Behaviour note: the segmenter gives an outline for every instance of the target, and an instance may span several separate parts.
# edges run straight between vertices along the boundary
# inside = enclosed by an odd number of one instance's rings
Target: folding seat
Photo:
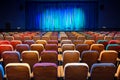
[[[33,76],[34,80],[57,80],[57,65],[54,63],[36,63],[33,67]]]
[[[109,44],[106,46],[106,50],[114,50],[118,52],[120,51],[120,45],[118,44]]]
[[[94,50],[98,51],[99,55],[100,53],[100,52],[104,50],[104,45],[102,44],[92,44],[90,48],[90,50]]]
[[[55,51],[43,51],[41,54],[41,62],[46,62],[49,63],[47,62],[52,63],[58,64],[58,53]]]
[[[50,40],[58,40],[58,36],[50,36]]]
[[[99,55],[98,51],[92,50],[85,50],[87,51],[83,51],[81,54],[81,62],[87,63],[89,67],[90,69],[91,67],[94,63],[97,63],[99,56]]]
[[[95,39],[97,43],[98,40],[104,40],[104,36],[100,35],[95,37],[97,38]]]
[[[0,36],[0,40],[4,40],[4,37],[1,33]]]
[[[74,63],[72,62],[76,63],[74,62],[79,62],[80,55],[79,51],[73,50],[67,50],[63,52],[63,67],[64,67],[66,63]]]
[[[29,35],[25,35],[24,37],[23,35],[23,41],[27,40],[31,40],[33,38]]]
[[[10,41],[6,40],[0,40],[0,45],[3,44],[10,44]]]
[[[39,36],[33,36],[33,39],[36,43],[36,41],[41,39],[41,37]]]
[[[61,46],[64,44],[72,44],[72,41],[70,40],[62,40],[61,42]]]
[[[30,66],[26,63],[10,63],[5,66],[6,78],[8,80],[30,80],[30,73],[31,75]]]
[[[105,50],[101,52],[99,58],[100,62],[103,63],[111,63],[115,64],[117,60],[118,54],[119,53],[113,50]]]
[[[8,41],[14,40],[14,37],[12,36],[5,36],[5,40],[9,40]]]
[[[44,48],[43,44],[33,44],[30,46],[31,50],[35,50],[39,52],[39,56],[40,58],[41,53],[44,49]]]
[[[30,50],[30,48],[28,44],[17,44],[16,47],[16,51],[20,52],[21,55],[22,51],[26,51]]]
[[[119,40],[120,42],[120,36],[116,35],[118,36],[114,36],[114,40]]]
[[[19,40],[23,41],[23,40],[22,36],[18,35],[14,35],[14,40]]]
[[[22,41],[20,40],[13,40],[9,43],[13,46],[14,50],[16,49],[16,45],[18,44],[22,44]]]
[[[95,63],[94,65],[93,63],[91,70],[90,69],[91,80],[114,80],[114,77],[116,69],[115,65],[112,63]]]
[[[39,62],[39,55],[38,51],[23,51],[21,55],[22,61],[22,63],[28,63],[29,64],[31,69],[32,69],[34,64]]]
[[[0,63],[0,80],[4,80],[4,70],[2,65]]]
[[[98,39],[97,44],[103,44],[104,45],[104,49],[106,49],[107,44],[108,46],[108,41],[106,40],[99,40]]]
[[[65,50],[75,50],[75,45],[73,44],[63,44],[61,48],[62,50],[63,53]]]
[[[30,46],[30,45],[35,43],[34,40],[23,40],[25,41],[22,43],[27,44]]]
[[[93,40],[86,40],[85,39],[84,44],[88,44],[89,46],[89,47],[93,44],[95,44],[95,41]]]
[[[43,44],[44,48],[47,43],[47,41],[45,40],[38,40],[37,39],[36,44]]]
[[[62,41],[63,40],[68,40],[68,36],[60,36],[60,40]]]
[[[120,80],[120,64],[119,64],[117,69],[116,72],[115,77],[118,79],[116,80]]]
[[[12,45],[7,44],[4,44],[0,45],[0,59],[2,57],[2,53],[5,51],[13,51],[13,49]]]
[[[111,40],[107,43],[110,44],[120,44],[120,41],[118,40]]]
[[[80,52],[81,53],[83,52],[81,51],[88,50],[89,50],[89,45],[87,44],[77,44],[76,46],[76,50]]]
[[[113,37],[111,36],[104,36],[104,40],[105,40],[109,41],[113,39]]]
[[[75,40],[77,40],[77,37],[75,36],[69,36],[68,39],[72,41]]]
[[[2,53],[3,63],[5,67],[8,63],[20,63],[20,53],[17,51],[5,51]]]
[[[43,37],[40,39],[45,40],[47,41],[50,40],[50,37],[48,36],[41,36]]]
[[[67,63],[64,68],[64,80],[87,80],[88,73],[89,69],[88,65],[85,63]]]
[[[79,36],[78,35],[77,40],[81,40],[84,41],[86,39],[85,36]]]
[[[45,50],[50,50],[59,52],[58,51],[58,45],[56,44],[46,44],[45,46]]]
[[[73,40],[73,44],[76,46],[78,44],[83,44],[83,40]]]
[[[58,40],[48,40],[47,43],[50,44],[58,44]]]

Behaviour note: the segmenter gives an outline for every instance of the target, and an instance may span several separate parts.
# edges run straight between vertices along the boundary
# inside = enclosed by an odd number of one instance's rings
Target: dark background
[[[0,31],[26,31],[25,22],[25,7],[26,1],[35,1],[42,2],[42,0],[5,0],[1,0],[0,3]],[[98,23],[97,30],[120,30],[120,1],[118,0],[58,0],[63,2],[70,1],[97,1],[98,3]],[[59,1],[57,0],[43,0],[44,1]],[[94,30],[94,28],[90,29],[93,30]]]

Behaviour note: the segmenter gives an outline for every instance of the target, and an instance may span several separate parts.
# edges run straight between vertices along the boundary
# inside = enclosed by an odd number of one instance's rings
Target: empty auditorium
[[[120,0],[1,0],[0,3],[0,80],[120,80]]]

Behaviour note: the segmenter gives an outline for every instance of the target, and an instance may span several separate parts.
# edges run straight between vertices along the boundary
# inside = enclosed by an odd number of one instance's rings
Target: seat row
[[[27,63],[10,63],[5,66],[5,71],[4,71],[2,66],[0,64],[0,80],[5,80],[3,79],[12,80],[18,80],[16,79],[23,80],[117,80],[115,79],[119,80],[120,78],[120,65],[117,69],[113,63],[99,63],[93,64],[91,68],[90,69],[86,63],[67,63],[64,68],[62,72],[61,69],[61,68],[55,64],[53,63],[38,63],[34,64],[33,69],[32,67],[33,71],[32,69],[33,72],[31,72],[30,67]],[[62,77],[62,79],[59,78]]]

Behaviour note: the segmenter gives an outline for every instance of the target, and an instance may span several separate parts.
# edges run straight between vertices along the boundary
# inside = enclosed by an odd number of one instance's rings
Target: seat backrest
[[[81,62],[87,63],[89,67],[90,69],[91,67],[94,63],[97,63],[99,56],[99,55],[98,51],[92,50],[85,50],[87,51],[83,51],[81,54]]]
[[[72,41],[70,40],[61,40],[61,46],[64,44],[72,44]]]
[[[31,49],[30,48],[28,44],[17,44],[16,47],[16,51],[20,52],[21,55],[22,51],[26,51]]]
[[[39,41],[41,37],[39,36],[33,36],[33,40],[36,42],[38,39]]]
[[[99,40],[98,39],[97,44],[103,44],[104,45],[104,49],[106,49],[107,44],[108,46],[108,41],[106,40]]]
[[[76,50],[77,50],[81,53],[83,52],[81,51],[89,50],[89,45],[87,44],[77,44],[76,46]]]
[[[34,80],[57,80],[57,65],[54,63],[36,63],[33,67],[33,72]]]
[[[91,79],[92,80],[114,80],[114,77],[116,69],[115,65],[112,63],[97,63],[93,64],[90,71]]]
[[[76,46],[78,44],[83,44],[83,40],[73,40],[73,44]]]
[[[20,40],[13,40],[9,43],[13,46],[14,50],[16,49],[16,45],[18,44],[22,44],[22,41]]]
[[[63,65],[64,67],[66,63],[68,63],[79,62],[80,55],[79,51],[71,50],[67,50],[63,52]]]
[[[89,47],[96,42],[94,41],[96,40],[86,40],[85,39],[84,44],[88,44],[89,46]]]
[[[0,58],[3,56],[1,56],[4,51],[13,51],[13,49],[12,45],[7,44],[4,44],[0,45]]]
[[[44,49],[44,48],[43,44],[33,44],[30,46],[31,50],[35,50],[39,52],[39,56],[40,58],[41,53]]]
[[[56,44],[46,44],[45,46],[45,50],[57,51],[58,53],[58,45]]]
[[[21,55],[22,61],[24,63],[28,63],[30,66],[31,68],[31,70],[34,64],[39,62],[39,55],[38,51],[23,51]]]
[[[88,65],[85,63],[67,63],[64,68],[64,72],[65,76],[64,75],[65,80],[86,80],[87,78],[88,73],[89,69]]]
[[[41,54],[41,62],[48,62],[58,64],[58,55],[57,51],[43,51]]]
[[[47,43],[50,44],[58,44],[58,40],[48,40]]]
[[[43,44],[44,48],[47,43],[47,41],[45,40],[38,40],[37,39],[36,44]]]
[[[30,46],[32,46],[30,45],[35,43],[35,41],[33,40],[24,40],[24,42],[22,43],[27,44]]]
[[[0,80],[3,80],[4,76],[4,70],[2,65],[0,63]]]
[[[61,48],[62,48],[62,52],[64,52],[66,50],[75,50],[75,45],[73,44],[63,44]]]
[[[98,51],[99,55],[100,53],[100,52],[104,50],[104,45],[102,44],[92,44],[90,48],[90,50],[94,50]]]
[[[5,40],[11,41],[15,39],[14,38],[13,36],[5,36]]]
[[[106,50],[114,50],[118,52],[120,51],[120,45],[118,44],[109,44],[106,46]]]
[[[5,51],[2,53],[3,63],[5,67],[8,63],[20,63],[20,53],[17,51]]]
[[[118,54],[119,53],[113,50],[105,50],[101,52],[99,58],[100,62],[105,63],[111,63],[115,64],[117,60]]]
[[[30,80],[30,73],[31,75],[30,66],[26,63],[10,63],[8,64],[7,64],[5,68],[6,76],[7,80],[19,80],[17,79],[22,80]]]

